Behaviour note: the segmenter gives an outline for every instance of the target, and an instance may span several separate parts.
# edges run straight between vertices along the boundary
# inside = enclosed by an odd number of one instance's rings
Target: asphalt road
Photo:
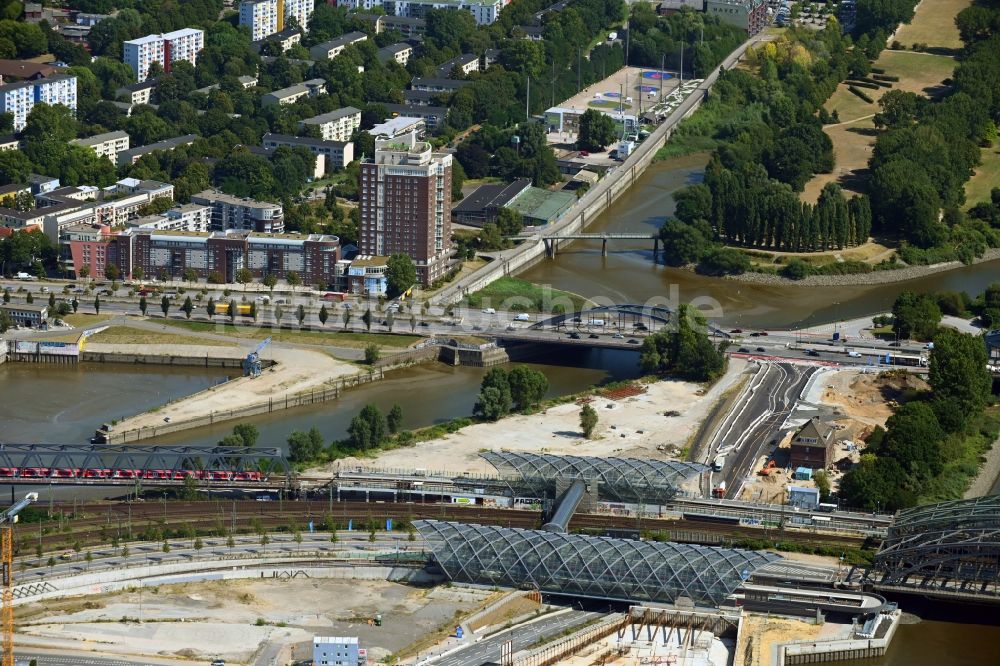
[[[501,663],[501,645],[509,640],[513,641],[513,654],[534,644],[541,638],[553,639],[564,631],[601,617],[600,613],[571,610],[552,617],[545,617],[529,624],[518,626],[498,633],[454,652],[433,662],[437,666],[480,666],[488,662]]]
[[[726,498],[737,498],[746,478],[754,473],[757,458],[769,447],[771,440],[779,437],[779,428],[791,412],[809,380],[818,368],[814,366],[798,364],[765,362],[760,365],[755,374],[745,386],[729,413],[723,417],[711,436],[706,460],[710,465],[720,453],[726,455],[723,470],[712,474],[709,482],[713,488],[726,481]],[[709,487],[705,496],[711,496]]]
[[[34,658],[39,666],[157,666],[155,663],[139,659],[131,660],[97,658],[82,654],[78,656],[65,653],[39,653],[27,649],[23,651],[17,651],[15,655],[15,661],[27,663]]]

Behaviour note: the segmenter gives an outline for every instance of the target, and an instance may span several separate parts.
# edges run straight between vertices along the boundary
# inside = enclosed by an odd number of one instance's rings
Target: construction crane
[[[14,628],[13,605],[13,581],[12,577],[13,567],[13,526],[17,521],[17,514],[30,504],[38,499],[38,494],[34,492],[25,495],[24,499],[18,502],[0,514],[0,550],[2,550],[2,666],[14,666],[13,638]]]
[[[261,375],[261,369],[260,354],[267,345],[271,342],[272,338],[268,337],[259,344],[254,351],[248,354],[243,363],[244,376],[255,378]]]

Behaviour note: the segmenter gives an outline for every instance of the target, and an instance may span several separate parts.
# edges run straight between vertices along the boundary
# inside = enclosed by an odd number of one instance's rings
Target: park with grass
[[[168,319],[163,321],[165,325],[197,333],[206,333],[247,340],[258,340],[269,336],[276,342],[299,344],[362,348],[370,344],[375,344],[381,347],[401,349],[408,347],[421,340],[421,336],[406,334],[375,333],[335,330],[340,323],[331,321],[326,331],[277,329],[262,325],[243,325],[218,322],[200,322]],[[395,324],[398,329],[409,328],[409,322],[400,317]],[[352,323],[360,321],[360,317],[353,317]]]

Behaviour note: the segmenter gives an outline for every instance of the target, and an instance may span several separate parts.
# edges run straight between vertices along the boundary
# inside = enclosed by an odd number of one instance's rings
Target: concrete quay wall
[[[602,179],[565,213],[563,219],[545,228],[534,242],[529,241],[512,250],[498,253],[498,258],[465,278],[444,289],[430,299],[434,304],[446,304],[459,302],[467,295],[483,289],[495,280],[530,267],[545,257],[548,243],[558,243],[545,237],[582,232],[593,219],[604,211],[627,190],[653,161],[657,152],[669,138],[680,122],[694,113],[701,105],[723,69],[729,69],[736,64],[750,47],[766,39],[759,35],[746,41],[725,59],[679,106],[636,150],[630,157],[613,172]]]
[[[902,611],[896,610],[889,619],[890,626],[882,638],[837,640],[825,641],[804,641],[781,644],[775,647],[776,655],[775,665],[782,666],[840,661],[854,659],[867,659],[883,656],[888,649],[899,623]]]
[[[81,362],[112,363],[206,367],[236,368],[242,369],[243,356],[239,357],[213,356],[208,355],[158,354],[140,354],[88,351],[84,350],[80,352],[79,358]],[[274,362],[270,360],[262,360],[261,365],[265,368],[272,366]]]

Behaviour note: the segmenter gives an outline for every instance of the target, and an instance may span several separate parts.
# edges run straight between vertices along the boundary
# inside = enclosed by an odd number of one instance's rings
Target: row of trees
[[[846,473],[840,484],[841,498],[847,505],[889,511],[912,506],[938,488],[943,474],[962,479],[976,472],[975,451],[969,468],[969,439],[984,439],[977,436],[983,408],[992,400],[991,391],[992,379],[986,367],[986,350],[981,338],[942,327],[934,336],[934,352],[931,358],[929,381],[931,391],[903,405],[887,420],[885,428],[876,428],[869,437],[859,465]],[[957,483],[947,491],[960,497],[965,484]]]
[[[722,243],[798,252],[835,249],[865,243],[872,229],[872,215],[867,197],[857,196],[847,200],[838,184],[826,184],[815,206],[801,201],[798,194],[815,174],[833,170],[832,144],[815,113],[852,68],[867,66],[867,55],[851,44],[833,20],[823,31],[793,30],[780,40],[766,44],[750,56],[749,61],[758,68],[757,74],[739,70],[724,73],[703,113],[732,120],[719,122],[715,138],[723,143],[711,156],[704,183],[686,187],[675,194],[677,220],[668,221],[661,231],[668,263],[675,265],[698,263],[709,273],[740,272],[749,263],[718,247]]]

